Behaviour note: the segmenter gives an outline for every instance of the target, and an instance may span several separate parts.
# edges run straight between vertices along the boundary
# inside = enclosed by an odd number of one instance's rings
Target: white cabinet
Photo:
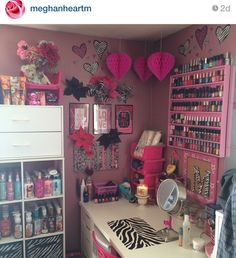
[[[89,215],[86,211],[82,205],[81,208],[81,247],[83,255],[87,258],[93,258],[94,256],[93,247],[92,232],[94,229],[94,225]]]
[[[40,258],[44,257],[51,258],[61,258],[65,257],[65,227],[64,174],[63,127],[63,107],[59,106],[6,106],[0,106],[0,174],[0,257],[33,258]],[[41,194],[36,194],[37,185],[39,174],[42,179],[42,183]],[[17,224],[15,218],[15,213],[20,213],[21,222]],[[31,221],[27,220],[30,213]],[[34,194],[30,196],[29,191]],[[25,184],[30,181],[32,184]],[[18,184],[16,189],[16,180]]]

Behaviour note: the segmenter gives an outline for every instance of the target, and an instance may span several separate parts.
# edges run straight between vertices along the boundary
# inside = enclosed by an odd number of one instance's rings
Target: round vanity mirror
[[[158,206],[164,211],[169,213],[170,214],[177,214],[181,211],[183,203],[186,199],[186,189],[184,185],[180,182],[172,179],[167,179],[163,181],[162,181],[159,186],[157,191],[156,198]]]

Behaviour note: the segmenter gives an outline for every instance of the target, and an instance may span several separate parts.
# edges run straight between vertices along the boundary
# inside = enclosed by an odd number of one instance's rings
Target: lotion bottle
[[[190,248],[191,241],[190,236],[191,238],[191,227],[189,218],[189,214],[184,214],[183,229],[183,235],[182,246],[187,249]]]

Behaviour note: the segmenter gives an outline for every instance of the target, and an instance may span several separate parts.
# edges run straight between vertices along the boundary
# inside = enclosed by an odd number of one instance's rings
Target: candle
[[[142,196],[147,196],[148,192],[148,187],[146,185],[142,184],[141,184],[137,186],[137,195]]]

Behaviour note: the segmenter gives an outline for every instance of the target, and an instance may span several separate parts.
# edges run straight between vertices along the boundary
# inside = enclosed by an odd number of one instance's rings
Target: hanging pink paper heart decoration
[[[149,69],[147,65],[147,58],[145,57],[139,57],[135,59],[134,64],[134,70],[137,74],[139,78],[143,81],[145,81],[149,79],[152,75],[152,73]]]
[[[130,69],[132,64],[132,60],[129,55],[128,55],[125,53],[113,53],[109,55],[108,55],[106,59],[106,63],[108,68],[117,80],[120,80]]]
[[[171,54],[167,52],[155,52],[148,57],[148,61],[147,61],[150,71],[161,81],[164,79],[173,67],[175,62],[175,57]]]

